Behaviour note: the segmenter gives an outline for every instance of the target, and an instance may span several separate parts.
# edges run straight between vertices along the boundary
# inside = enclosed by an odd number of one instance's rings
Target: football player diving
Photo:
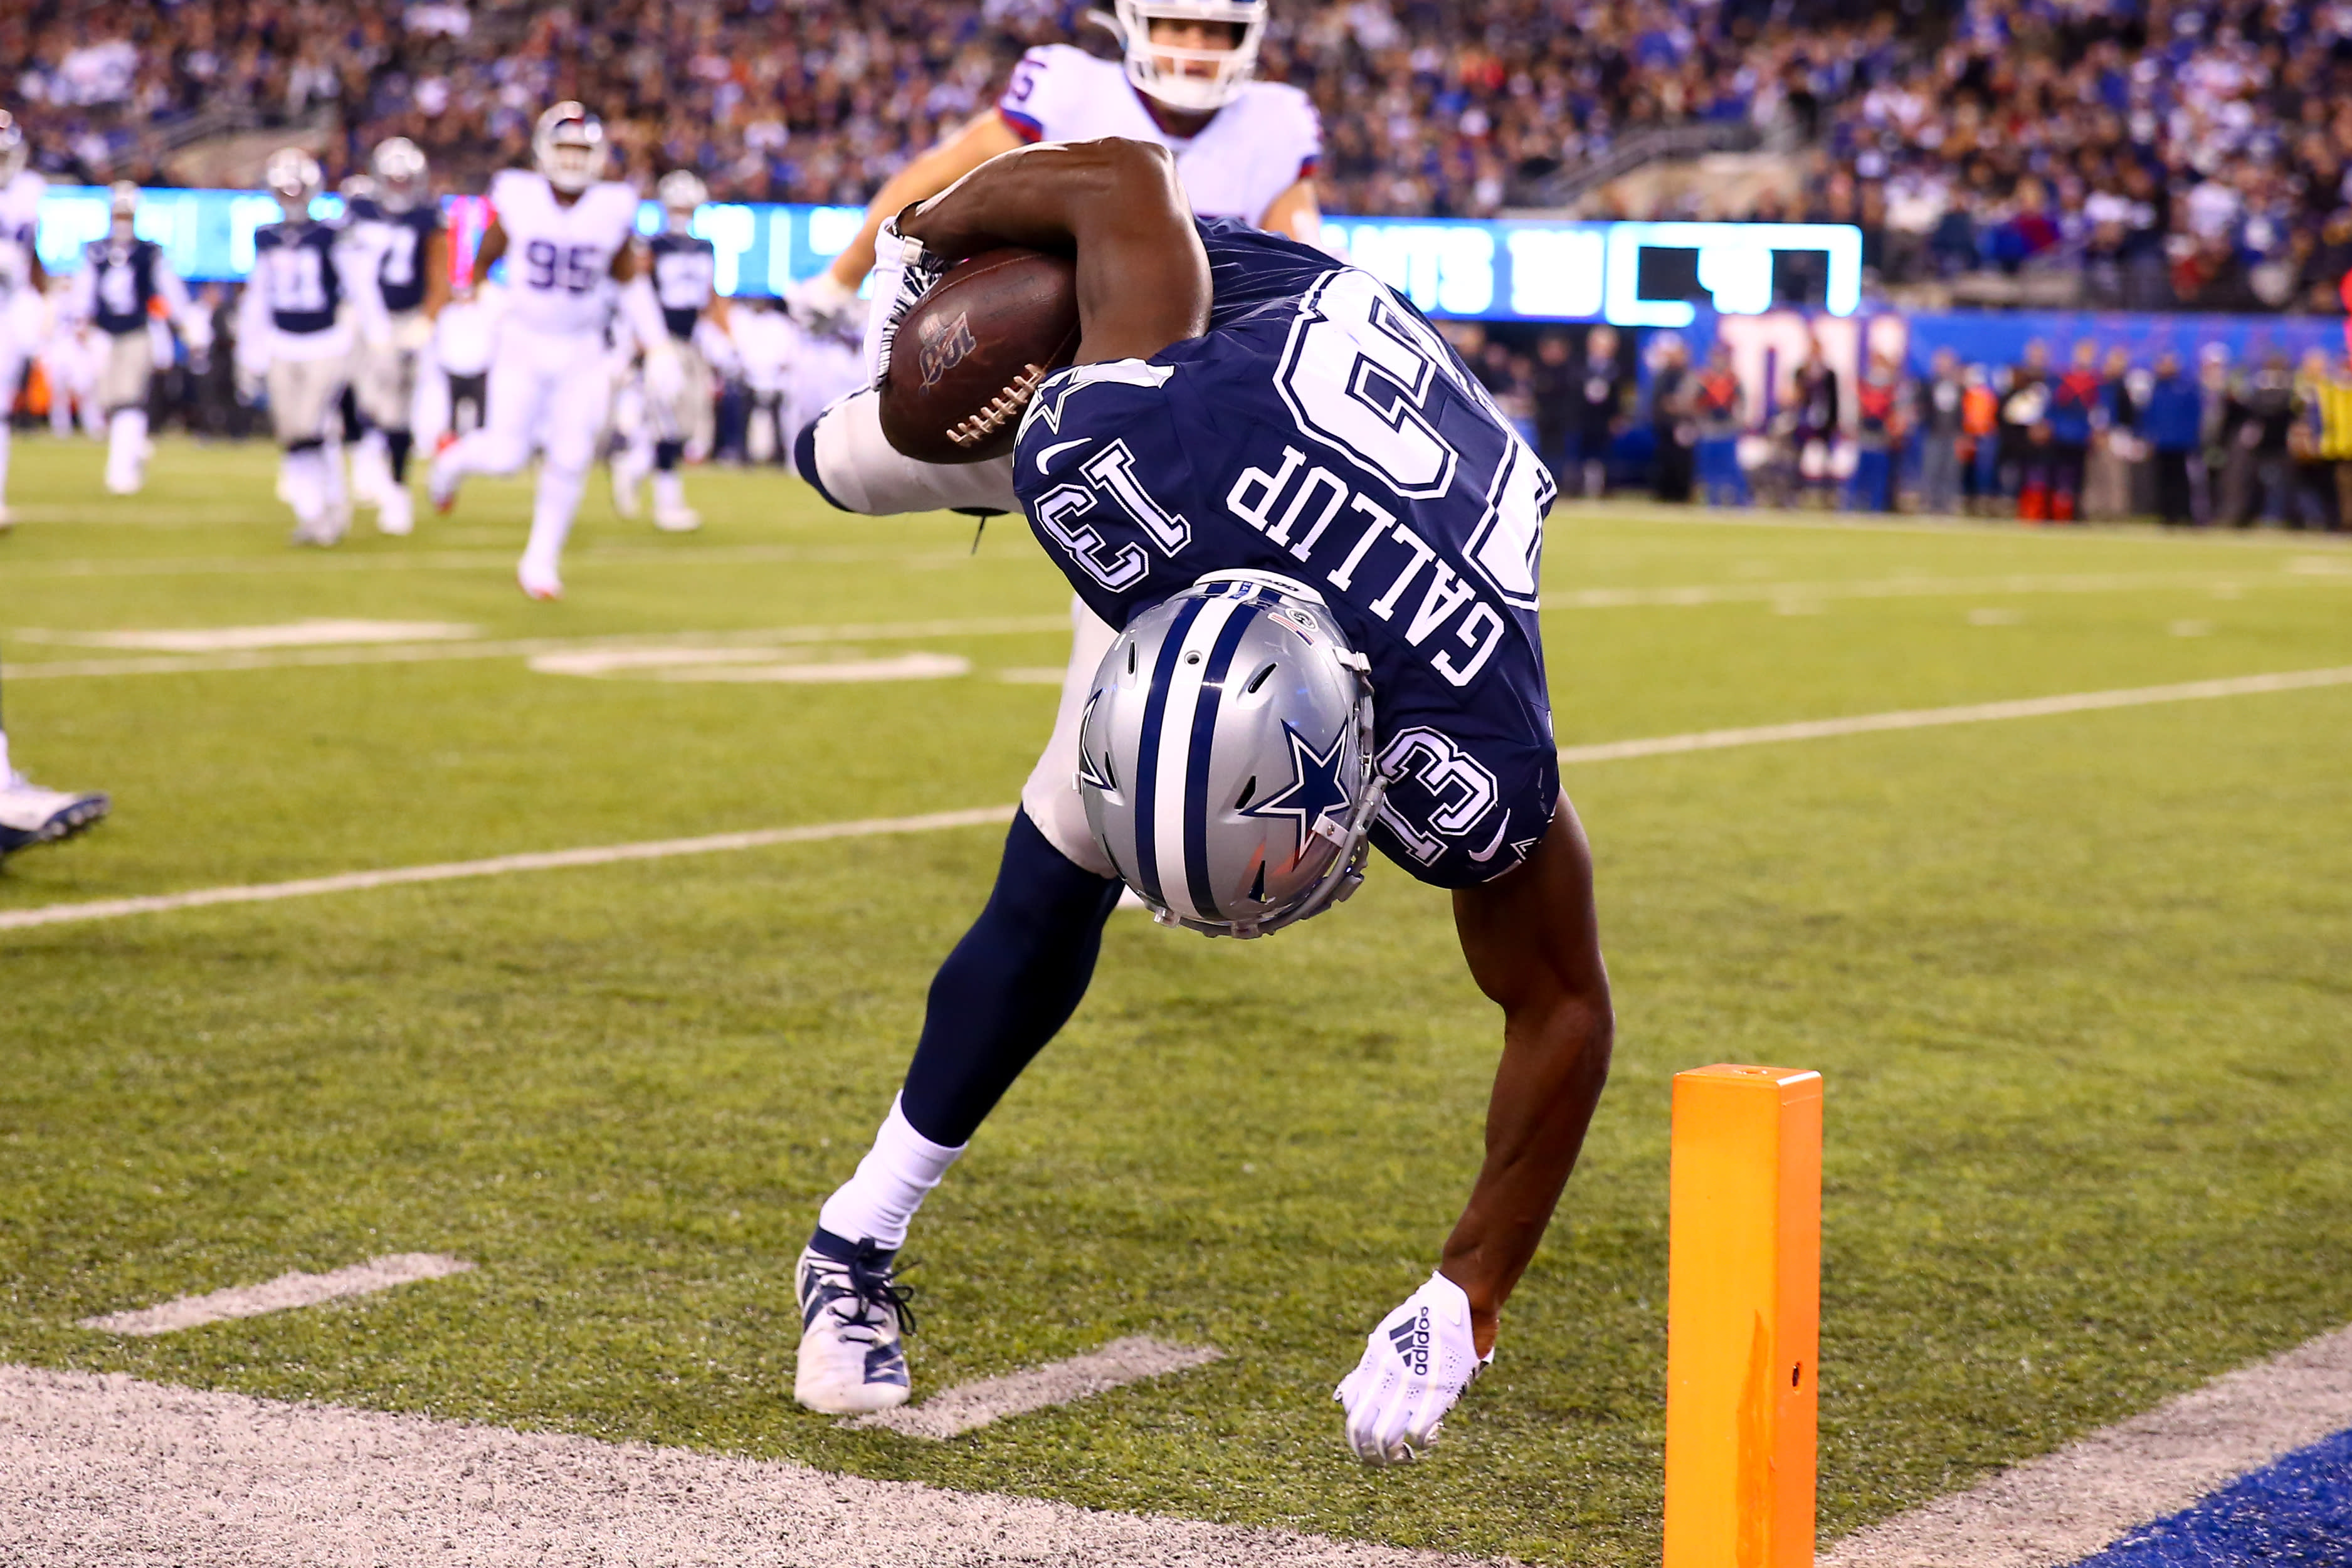
[[[839,506],[871,513],[1016,504],[1089,609],[1119,632],[1091,681],[1066,694],[1054,737],[1025,788],[988,904],[937,974],[909,1071],[870,1152],[823,1207],[795,1275],[804,1322],[794,1393],[810,1408],[846,1414],[897,1406],[910,1396],[895,1258],[915,1213],[1010,1085],[1081,1000],[1123,883],[1169,924],[1249,937],[1318,914],[1354,891],[1370,846],[1450,894],[1466,965],[1505,1017],[1481,1167],[1432,1275],[1370,1333],[1360,1362],[1337,1387],[1349,1448],[1374,1464],[1415,1458],[1495,1348],[1501,1310],[1533,1256],[1576,1159],[1607,1072],[1613,1025],[1583,831],[1560,788],[1536,609],[1542,517],[1553,493],[1546,471],[1457,357],[1400,295],[1307,246],[1190,213],[1169,154],[1139,141],[1112,140],[1029,148],[998,158],[886,226],[876,312],[894,323],[951,262],[1007,243],[1073,255],[1082,334],[1076,362],[1036,386],[1010,457],[963,465],[922,465],[896,452],[880,434],[877,391],[842,399],[797,444],[800,470]]]

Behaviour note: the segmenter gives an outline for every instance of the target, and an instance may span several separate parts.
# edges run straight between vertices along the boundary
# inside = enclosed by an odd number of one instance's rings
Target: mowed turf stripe
[[[1004,805],[891,819],[876,819],[501,856],[482,860],[354,873],[284,882],[45,905],[0,913],[0,931],[230,904],[257,903],[385,887],[771,847],[783,845],[1009,822],[1016,807]],[[1909,730],[2352,685],[2352,665],[2182,683],[1697,732],[1560,748],[1560,761],[1570,766],[1889,731]]]
[[[1222,1358],[1214,1348],[1179,1346],[1145,1336],[1129,1336],[1111,1342],[1096,1352],[950,1388],[926,1400],[921,1406],[882,1412],[845,1422],[846,1427],[887,1429],[909,1437],[942,1441],[1001,1419],[1076,1401],[1134,1383],[1198,1367]]]
[[[343,1561],[361,1542],[369,1563],[540,1568],[550,1563],[724,1563],[747,1568],[900,1568],[947,1562],[1036,1565],[1040,1568],[1433,1568],[1467,1560],[1298,1534],[1091,1510],[1055,1502],[831,1474],[799,1465],[171,1387],[122,1377],[0,1365],[0,1560],[103,1568],[132,1561],[198,1565]]]
[[[1969,1490],[1838,1540],[1821,1556],[1822,1568],[2038,1568],[2077,1562],[2143,1525],[2176,1513],[2218,1488],[2352,1425],[2352,1327],[2310,1341],[2273,1360],[2225,1375],[2214,1382],[2052,1454],[2007,1469]]]
[[[49,905],[0,914],[0,931],[68,922],[113,918],[220,904],[258,903],[387,887],[765,848],[774,846],[1010,822],[1015,807],[1003,805],[898,818],[874,819],[501,856],[480,860],[352,873],[278,883],[194,890],[183,893]]]
[[[152,1336],[228,1320],[310,1306],[471,1270],[473,1263],[441,1254],[409,1253],[376,1257],[359,1264],[318,1274],[293,1270],[258,1285],[228,1288],[198,1296],[178,1298],[149,1308],[79,1319],[78,1327],[123,1335]]]

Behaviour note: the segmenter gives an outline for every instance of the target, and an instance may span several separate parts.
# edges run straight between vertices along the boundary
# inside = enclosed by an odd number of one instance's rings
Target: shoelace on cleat
[[[845,1329],[880,1327],[883,1312],[895,1319],[904,1334],[916,1333],[916,1321],[910,1306],[916,1291],[896,1283],[894,1265],[882,1261],[881,1249],[869,1239],[861,1241],[845,1264],[827,1259],[820,1267],[823,1272],[845,1277],[846,1288],[835,1286],[834,1299],[827,1301],[826,1310],[835,1312]],[[855,1312],[840,1312],[837,1303],[844,1295],[856,1302]]]

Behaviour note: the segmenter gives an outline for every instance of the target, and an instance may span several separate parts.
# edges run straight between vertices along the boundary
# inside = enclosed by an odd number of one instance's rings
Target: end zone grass
[[[2352,1317],[2352,1066],[2344,955],[2352,949],[2352,693],[2340,689],[1607,764],[1568,776],[1595,842],[1621,1024],[1616,1071],[1559,1228],[1506,1315],[1501,1354],[1426,1465],[1369,1474],[1343,1457],[1329,1393],[1370,1324],[1425,1272],[1474,1168],[1496,1022],[1463,973],[1443,897],[1385,864],[1348,907],[1267,944],[1213,944],[1116,916],[1094,993],[928,1208],[914,1239],[918,1383],[934,1389],[1143,1334],[1223,1349],[1217,1364],[935,1445],[838,1427],[792,1406],[790,1263],[820,1198],[854,1162],[904,1067],[930,970],[985,895],[998,835],[988,828],[184,914],[0,936],[0,1359],[772,1456],[878,1476],[1580,1564],[1655,1561],[1662,1415],[1666,1082],[1675,1069],[1727,1057],[1819,1067],[1829,1082],[1822,1407],[1824,1533],[1871,1521]],[[17,756],[43,779],[114,789],[120,816],[88,841],[10,862],[0,908],[585,844],[1010,801],[1050,722],[1053,690],[992,678],[1062,658],[1052,632],[894,640],[971,659],[970,678],[834,687],[564,679],[509,660],[30,680],[21,666],[92,651],[13,635],[361,617],[470,622],[492,637],[607,634],[1057,612],[1067,593],[1017,528],[853,521],[773,476],[693,475],[706,534],[673,541],[616,522],[593,495],[557,608],[524,603],[509,580],[528,490],[486,485],[415,538],[290,556],[265,449],[163,448],[144,497],[103,497],[96,447],[17,444],[15,536],[0,541],[0,679]],[[1562,744],[2352,662],[2351,556],[2316,542],[1654,521],[1644,507],[1557,510],[1547,591],[1777,585],[1763,598],[1549,612]],[[478,1270],[374,1298],[128,1343],[71,1327],[92,1313],[406,1249],[458,1253]]]

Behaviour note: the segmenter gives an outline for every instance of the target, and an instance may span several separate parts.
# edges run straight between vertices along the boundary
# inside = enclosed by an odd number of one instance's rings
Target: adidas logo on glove
[[[1427,1375],[1432,1335],[1429,1308],[1423,1305],[1415,1318],[1397,1323],[1390,1332],[1390,1338],[1398,1354],[1414,1375]]]

